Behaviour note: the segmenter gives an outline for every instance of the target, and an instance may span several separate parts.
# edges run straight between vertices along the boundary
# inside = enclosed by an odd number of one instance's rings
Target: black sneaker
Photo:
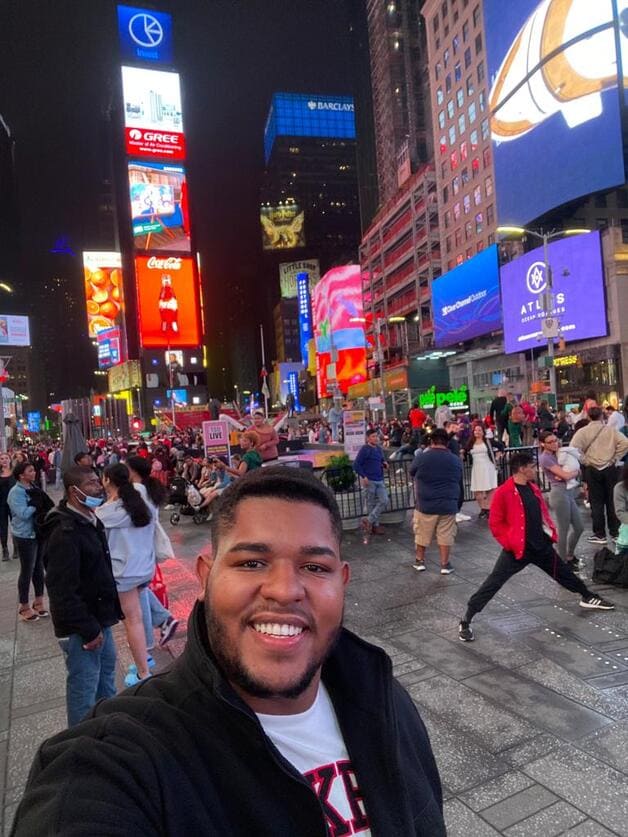
[[[161,628],[160,635],[159,646],[163,647],[173,638],[180,621],[170,616]]]
[[[615,605],[599,596],[593,594],[582,598],[579,603],[581,607],[585,609],[608,610],[615,610]]]
[[[601,537],[597,535],[593,534],[586,539],[591,543],[605,545],[607,544],[607,538],[605,537]]]
[[[474,634],[469,622],[461,620],[459,624],[459,639],[464,642],[469,642],[474,641]]]

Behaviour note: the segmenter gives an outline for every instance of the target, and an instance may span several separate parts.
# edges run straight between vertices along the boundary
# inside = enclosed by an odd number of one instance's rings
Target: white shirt
[[[620,411],[615,410],[608,415],[607,422],[607,426],[612,427],[620,433],[626,422],[623,415]]]
[[[284,757],[304,776],[316,794],[323,808],[330,833],[340,828],[342,833],[357,834],[370,837],[371,833],[364,804],[346,746],[327,690],[321,682],[314,704],[306,712],[294,715],[276,715],[256,714],[266,734]]]

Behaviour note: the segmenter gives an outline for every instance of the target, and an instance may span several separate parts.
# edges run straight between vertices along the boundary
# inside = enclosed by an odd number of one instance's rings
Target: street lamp
[[[543,304],[545,314],[544,325],[546,325],[547,343],[547,352],[551,362],[549,369],[550,393],[554,395],[555,402],[552,406],[557,407],[557,389],[556,370],[554,364],[554,340],[558,333],[558,320],[555,328],[550,328],[551,322],[555,318],[551,316],[554,306],[553,283],[552,269],[549,263],[548,246],[550,240],[564,236],[577,235],[590,233],[591,229],[583,228],[572,228],[564,230],[557,230],[549,232],[541,230],[538,231],[519,226],[498,226],[497,233],[504,235],[530,235],[542,241],[543,245],[543,258],[546,282]]]

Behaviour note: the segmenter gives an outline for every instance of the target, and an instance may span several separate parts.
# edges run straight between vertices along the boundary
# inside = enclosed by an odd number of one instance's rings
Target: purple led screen
[[[567,237],[549,244],[548,260],[552,270],[555,305],[553,313],[559,320],[562,336],[567,341],[577,340],[607,335],[607,326],[603,268],[599,231],[575,237]],[[546,289],[546,274],[543,259],[543,248],[539,247],[503,266],[500,273],[505,352],[513,353],[537,347],[545,343],[542,333],[542,321],[547,316],[543,308],[543,293]]]

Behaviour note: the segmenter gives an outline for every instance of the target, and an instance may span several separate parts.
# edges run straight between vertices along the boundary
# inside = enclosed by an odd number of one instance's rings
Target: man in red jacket
[[[473,641],[474,635],[470,624],[474,615],[482,610],[491,599],[511,577],[530,564],[534,564],[553,578],[563,587],[581,595],[580,606],[586,609],[614,610],[613,604],[592,593],[568,565],[561,561],[552,545],[557,539],[556,529],[540,490],[533,482],[536,475],[535,459],[528,452],[513,455],[511,462],[512,477],[496,490],[490,510],[489,525],[493,535],[503,548],[491,573],[481,586],[469,599],[466,613],[459,625],[459,639],[466,642]]]

